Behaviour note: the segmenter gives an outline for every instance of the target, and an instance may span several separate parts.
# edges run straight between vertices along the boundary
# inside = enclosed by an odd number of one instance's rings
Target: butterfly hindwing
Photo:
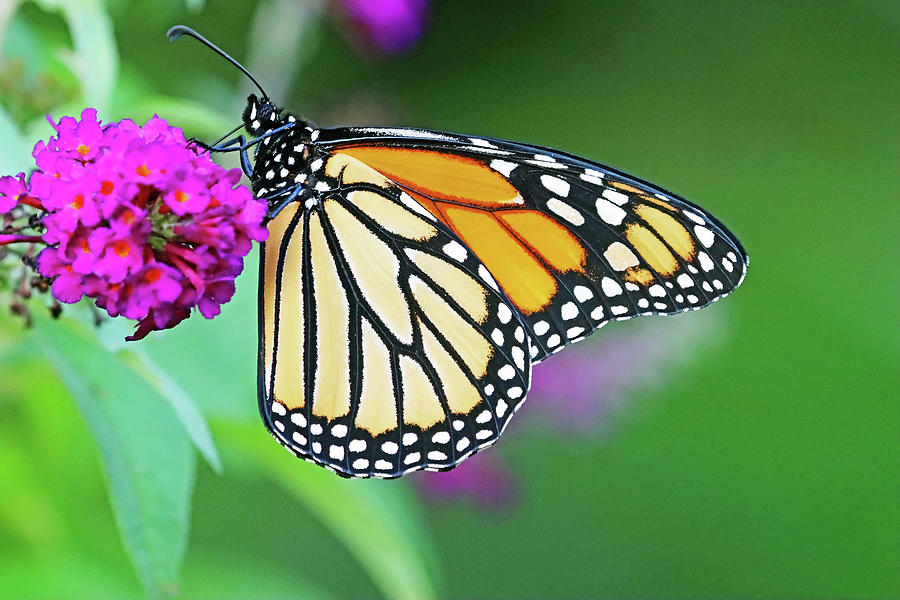
[[[701,308],[733,291],[744,278],[748,258],[734,235],[706,211],[673,194],[608,167],[549,149],[492,139],[472,138],[437,132],[399,129],[322,129],[318,145],[355,158],[387,177],[451,230],[477,255],[519,312],[534,341],[530,351],[535,362],[579,340],[607,322],[645,315],[674,313]]]
[[[292,452],[348,476],[395,477],[414,469],[446,469],[495,441],[526,394],[530,378],[530,339],[517,312],[479,260],[450,229],[400,188],[353,157],[339,153],[322,153],[309,160],[303,190],[271,220],[261,263],[259,395],[263,417],[272,434]]]

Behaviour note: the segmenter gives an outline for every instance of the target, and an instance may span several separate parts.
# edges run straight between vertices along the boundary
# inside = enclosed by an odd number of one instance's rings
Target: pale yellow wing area
[[[260,369],[261,411],[274,436],[298,456],[320,463],[346,476],[396,477],[411,469],[449,469],[474,452],[494,442],[526,394],[530,377],[530,342],[515,310],[479,261],[444,224],[434,219],[408,195],[357,159],[339,154],[323,159],[321,169],[309,175],[319,193],[315,202],[292,203],[271,220],[261,268]]]

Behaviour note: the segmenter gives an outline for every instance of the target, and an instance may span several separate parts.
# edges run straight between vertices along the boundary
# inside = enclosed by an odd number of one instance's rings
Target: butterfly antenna
[[[177,25],[170,28],[167,32],[167,37],[170,42],[174,42],[183,35],[186,35],[194,38],[202,43],[230,62],[251,80],[261,92],[264,98],[268,98],[268,95],[259,83],[248,70],[235,59],[223,50],[193,29],[189,27],[181,25]]]

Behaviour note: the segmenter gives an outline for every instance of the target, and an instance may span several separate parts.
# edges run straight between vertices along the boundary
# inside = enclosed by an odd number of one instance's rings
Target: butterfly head
[[[257,137],[276,128],[285,122],[281,114],[281,109],[277,107],[266,97],[258,97],[254,94],[250,94],[243,115],[243,122],[246,129],[251,136]]]

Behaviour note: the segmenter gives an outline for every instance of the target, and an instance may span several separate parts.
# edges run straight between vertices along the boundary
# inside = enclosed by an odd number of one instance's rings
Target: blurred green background
[[[77,114],[84,105],[99,106],[104,121],[160,115],[207,141],[236,125],[248,86],[234,69],[191,40],[169,45],[162,34],[175,22],[194,26],[245,62],[275,97],[319,124],[398,124],[493,136],[555,147],[604,162],[658,183],[707,207],[739,235],[753,260],[747,281],[734,296],[686,319],[711,319],[714,344],[688,345],[652,369],[668,372],[663,385],[636,387],[592,435],[529,425],[488,451],[503,457],[517,483],[515,501],[487,509],[474,502],[428,500],[413,481],[346,481],[290,457],[271,440],[257,418],[255,393],[255,257],[251,257],[234,301],[212,322],[198,317],[137,345],[120,345],[128,326],[112,323],[94,333],[77,307],[60,324],[50,324],[35,304],[36,326],[28,331],[4,309],[0,322],[0,595],[4,598],[277,598],[900,597],[897,223],[900,12],[895,2],[545,2],[457,0],[433,3],[423,41],[403,56],[378,54],[353,33],[337,4],[297,0],[213,1],[44,0],[0,5],[1,171],[27,169],[31,145],[51,132],[42,115]],[[663,328],[665,319],[609,327],[594,337],[614,340],[630,327]],[[658,376],[635,364],[635,381]],[[537,367],[550,373],[566,352]]]

